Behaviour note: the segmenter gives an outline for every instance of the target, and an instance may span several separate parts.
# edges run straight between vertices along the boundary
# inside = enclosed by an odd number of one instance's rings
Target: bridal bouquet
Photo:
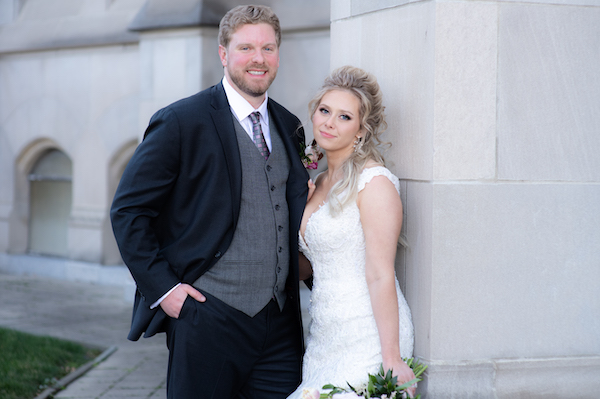
[[[354,399],[369,398],[392,399],[404,399],[409,397],[406,389],[416,383],[422,380],[421,376],[425,371],[427,367],[414,358],[404,359],[407,364],[413,371],[416,378],[402,385],[397,385],[397,377],[393,377],[391,369],[384,373],[383,365],[380,365],[380,370],[376,375],[368,374],[367,382],[363,385],[354,387],[348,384],[348,388],[337,387],[330,384],[325,385],[322,389],[327,390],[331,390],[327,393],[321,393],[316,389],[304,389],[302,399]],[[414,398],[419,399],[420,393]]]

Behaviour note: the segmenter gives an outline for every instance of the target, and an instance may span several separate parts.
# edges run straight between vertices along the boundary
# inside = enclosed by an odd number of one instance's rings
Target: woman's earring
[[[359,152],[362,147],[364,143],[362,137],[357,137],[355,141],[354,142],[353,149],[354,147],[354,152]]]

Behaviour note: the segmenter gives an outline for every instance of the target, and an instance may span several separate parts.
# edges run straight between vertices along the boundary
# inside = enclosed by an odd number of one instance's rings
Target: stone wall
[[[121,263],[108,217],[108,211],[122,171],[140,140],[152,114],[170,103],[218,83],[223,74],[218,54],[217,25],[224,12],[242,1],[204,2],[197,0],[174,0],[168,3],[152,0],[91,0],[76,2],[65,0],[0,0],[0,114],[0,253],[23,254],[30,252],[28,246],[30,203],[28,175],[35,164],[50,148],[62,151],[72,162],[72,208],[68,223],[68,259],[105,264]],[[329,71],[329,2],[312,0],[302,8],[294,1],[262,1],[271,6],[281,19],[283,37],[279,75],[268,94],[307,122],[307,103]]]
[[[416,353],[430,365],[427,381],[420,389],[430,398],[594,397],[600,385],[596,376],[600,374],[600,179],[600,81],[596,65],[600,65],[600,4],[592,0],[482,1],[333,0],[332,4],[331,67],[352,64],[374,72],[383,88],[389,122],[388,138],[395,145],[389,156],[393,171],[401,177],[405,210],[405,232],[410,246],[399,255],[398,268],[415,323]]]

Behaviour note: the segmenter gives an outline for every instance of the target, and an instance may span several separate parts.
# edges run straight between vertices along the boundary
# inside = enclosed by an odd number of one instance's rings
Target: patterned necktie
[[[249,115],[252,122],[253,141],[261,154],[267,160],[270,153],[265,140],[264,137],[259,119],[261,114],[258,112],[254,112]]]

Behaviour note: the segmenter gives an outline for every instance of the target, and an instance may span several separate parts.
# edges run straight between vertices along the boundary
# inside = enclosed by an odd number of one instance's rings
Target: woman
[[[358,68],[346,66],[333,71],[309,106],[312,117],[314,136],[319,146],[326,152],[328,169],[316,177],[312,194],[305,209],[299,235],[301,254],[301,280],[314,276],[309,313],[312,318],[303,365],[303,383],[289,398],[300,398],[305,387],[320,389],[327,383],[342,387],[348,383],[355,387],[367,382],[367,373],[376,374],[382,362],[385,370],[392,369],[400,384],[414,379],[414,374],[401,357],[412,357],[413,341],[413,328],[409,308],[399,288],[394,271],[394,262],[402,221],[402,206],[399,194],[399,179],[384,167],[384,160],[377,147],[381,144],[380,135],[385,126],[381,92],[375,78],[370,74]]]

